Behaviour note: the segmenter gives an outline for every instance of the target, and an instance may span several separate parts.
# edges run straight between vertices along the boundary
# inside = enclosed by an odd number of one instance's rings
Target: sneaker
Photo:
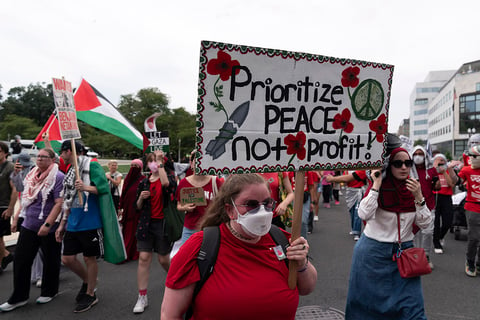
[[[52,297],[44,296],[39,296],[36,301],[37,304],[45,304],[53,300],[54,297],[56,297],[56,295]]]
[[[84,312],[89,310],[93,306],[98,303],[98,300],[95,293],[94,296],[91,296],[87,294],[84,294],[78,303],[74,311],[76,313]]]
[[[139,294],[138,299],[133,309],[133,313],[143,313],[145,309],[148,305],[148,299],[147,295],[140,295]]]
[[[349,234],[350,235],[355,235],[355,232],[354,231],[350,231]]]
[[[8,264],[12,262],[14,258],[13,254],[10,253],[9,255],[4,257],[1,262],[1,267],[4,271],[8,265]]]
[[[353,241],[358,241],[360,237],[359,235],[354,235],[353,239],[355,240]]]
[[[472,277],[476,277],[476,269],[473,267],[469,266],[468,262],[466,262],[465,267],[465,272],[467,275],[468,276]]]
[[[434,248],[434,252],[437,254],[443,254],[443,249],[441,248]]]
[[[432,271],[434,270],[434,266],[433,262],[431,262],[430,258],[427,254],[427,260],[430,267]]]
[[[339,205],[340,203],[340,201],[335,201],[335,205]]]
[[[330,203],[324,203],[324,207],[326,208],[330,208]]]
[[[12,304],[6,302],[1,305],[0,306],[0,310],[4,312],[12,311],[13,310],[19,307],[23,306],[27,304],[28,300],[26,300],[24,301]]]
[[[441,239],[439,240],[441,247],[442,245],[442,249],[445,245],[445,239]]]
[[[87,291],[88,285],[87,283],[83,283],[80,290],[79,291],[76,297],[76,302],[79,303],[84,295],[85,295]]]
[[[318,216],[314,216],[314,221],[319,221],[319,220]]]
[[[36,284],[35,284],[37,288],[41,288],[42,284],[42,279],[38,279],[36,282]]]

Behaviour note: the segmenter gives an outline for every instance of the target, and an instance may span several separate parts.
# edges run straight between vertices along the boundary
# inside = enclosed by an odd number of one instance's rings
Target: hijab
[[[415,199],[412,193],[407,189],[405,180],[400,180],[394,177],[391,170],[391,163],[399,152],[405,152],[408,156],[410,160],[411,158],[407,150],[402,148],[396,148],[391,153],[389,159],[389,163],[386,169],[386,174],[382,181],[382,184],[379,191],[379,197],[378,199],[379,207],[387,211],[398,213],[409,212],[413,212],[416,210],[414,201]]]

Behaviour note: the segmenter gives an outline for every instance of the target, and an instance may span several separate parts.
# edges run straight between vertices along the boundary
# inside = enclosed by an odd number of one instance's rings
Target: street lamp
[[[476,133],[476,129],[474,128],[468,128],[467,130],[469,137],[469,139],[472,135]]]

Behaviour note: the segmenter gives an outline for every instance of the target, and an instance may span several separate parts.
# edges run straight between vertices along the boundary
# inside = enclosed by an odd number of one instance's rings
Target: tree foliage
[[[168,109],[169,100],[167,95],[163,93],[157,88],[144,88],[133,94],[122,95],[118,109],[140,132],[144,131],[144,120],[154,113],[159,112],[163,114],[156,120],[157,130],[162,131],[168,131],[170,140],[170,150],[174,160],[178,160],[178,153],[180,145],[180,155],[183,156],[191,151],[195,145],[195,115],[190,114],[182,107],[175,109]],[[51,84],[38,83],[23,87],[15,87],[9,90],[5,99],[0,104],[0,140],[6,140],[17,134],[24,139],[34,139],[45,124],[49,116],[55,109]],[[85,123],[78,121],[83,143],[105,157],[107,156],[132,158],[141,156],[142,151],[114,135],[108,134]],[[0,102],[2,96],[0,87]]]

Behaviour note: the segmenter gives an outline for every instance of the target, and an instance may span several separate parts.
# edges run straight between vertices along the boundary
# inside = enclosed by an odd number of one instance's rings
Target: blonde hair
[[[234,174],[229,176],[219,190],[219,191],[208,207],[205,214],[200,223],[202,229],[208,226],[217,226],[230,220],[226,210],[226,204],[231,204],[233,199],[246,188],[250,185],[257,184],[264,184],[268,188],[267,184],[263,177],[255,173],[248,174]]]

